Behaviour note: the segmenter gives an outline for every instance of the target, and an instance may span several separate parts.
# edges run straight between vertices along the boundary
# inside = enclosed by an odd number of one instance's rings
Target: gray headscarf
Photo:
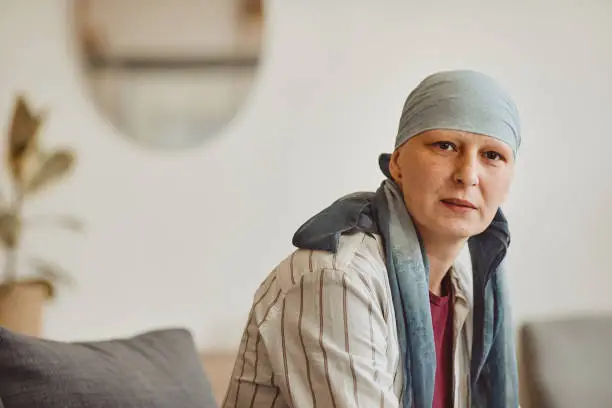
[[[510,95],[497,81],[480,72],[468,70],[454,70],[437,72],[425,78],[409,95],[404,105],[395,142],[395,150],[413,137],[425,131],[435,129],[449,129],[481,134],[496,138],[508,144],[516,157],[521,143],[520,122],[518,110]],[[381,156],[381,168],[388,177],[388,162],[391,155],[385,154]]]

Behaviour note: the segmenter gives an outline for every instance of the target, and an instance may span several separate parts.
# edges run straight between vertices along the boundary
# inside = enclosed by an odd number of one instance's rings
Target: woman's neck
[[[442,283],[445,277],[455,262],[465,244],[465,239],[459,239],[455,238],[443,239],[437,236],[433,236],[426,234],[422,234],[423,243],[429,262],[429,291],[435,295],[440,296],[442,292]]]

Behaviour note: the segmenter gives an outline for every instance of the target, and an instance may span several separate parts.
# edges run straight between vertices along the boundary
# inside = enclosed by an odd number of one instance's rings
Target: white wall
[[[28,248],[51,256],[73,269],[78,286],[67,291],[47,310],[46,335],[60,339],[77,339],[123,335],[164,325],[184,325],[194,330],[202,346],[230,347],[237,344],[255,286],[291,248],[290,236],[301,222],[341,194],[358,189],[375,189],[381,180],[376,164],[377,154],[392,147],[401,106],[408,91],[425,75],[434,70],[463,67],[485,70],[509,86],[522,110],[524,124],[524,145],[512,198],[506,208],[514,236],[509,261],[516,319],[564,313],[612,310],[609,231],[612,227],[611,137],[612,73],[612,3],[602,1],[564,2],[461,3],[455,6],[426,6],[416,2],[324,2],[269,1],[264,63],[257,86],[244,111],[219,137],[192,151],[169,154],[144,149],[127,141],[105,123],[85,96],[70,41],[65,0],[0,0],[0,109],[4,126],[15,90],[24,90],[38,106],[52,108],[44,139],[50,144],[72,143],[80,153],[79,168],[72,179],[29,207],[28,212],[73,211],[87,219],[88,232],[81,240],[53,232],[30,234]]]

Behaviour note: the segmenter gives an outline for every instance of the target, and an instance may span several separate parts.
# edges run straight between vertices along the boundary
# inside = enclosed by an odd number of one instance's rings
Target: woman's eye
[[[443,142],[437,142],[433,144],[437,146],[441,149],[447,151],[451,151],[456,150],[455,146],[454,144],[450,142],[446,142],[442,141]]]
[[[504,157],[500,154],[494,151],[487,151],[489,152],[485,152],[485,156],[487,159],[496,161],[497,160],[502,160],[503,158]]]

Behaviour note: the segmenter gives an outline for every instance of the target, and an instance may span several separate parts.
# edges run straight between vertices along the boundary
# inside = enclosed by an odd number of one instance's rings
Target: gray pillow
[[[59,342],[20,335],[0,327],[0,407],[8,408],[37,407],[53,408],[57,407],[68,408],[178,408],[216,408],[216,404],[191,334],[185,329],[165,329],[148,332],[129,338],[87,342]]]

